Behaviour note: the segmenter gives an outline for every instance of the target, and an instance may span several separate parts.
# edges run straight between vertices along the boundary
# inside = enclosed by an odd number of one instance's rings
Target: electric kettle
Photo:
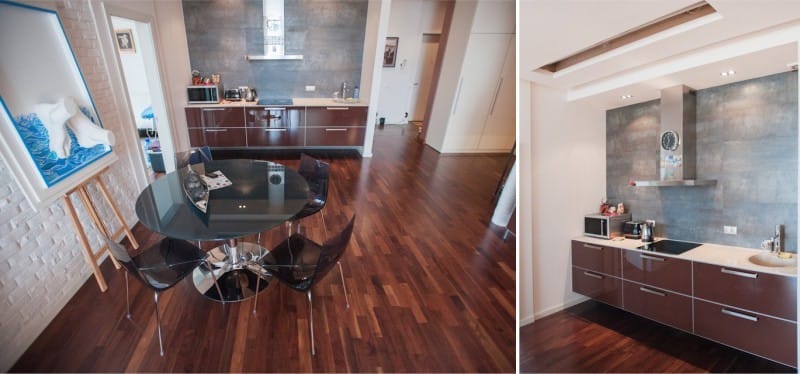
[[[655,220],[646,220],[641,227],[641,241],[644,243],[652,243],[654,240],[654,234]]]

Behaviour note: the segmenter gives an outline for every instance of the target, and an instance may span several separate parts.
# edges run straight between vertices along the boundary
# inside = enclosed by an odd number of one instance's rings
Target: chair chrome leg
[[[252,312],[255,316],[256,314],[256,306],[257,306],[259,290],[260,286],[260,282],[261,276],[260,276],[256,274],[257,282],[255,290],[255,296],[253,304],[253,310]]]
[[[340,261],[337,261],[337,262],[340,272],[341,279],[343,287],[346,300],[346,305],[348,309],[350,307],[347,289],[343,275],[342,265],[341,265]]]
[[[313,357],[315,354],[314,336],[313,319],[313,305],[311,291],[307,291],[307,296],[309,304],[309,322],[311,342],[311,351]]]
[[[158,292],[154,290],[155,312],[157,319],[157,329],[159,341],[160,353],[161,356],[164,356],[164,353],[162,339],[162,335],[160,323],[160,318],[158,308]]]
[[[328,232],[326,224],[325,219],[324,211],[320,210],[320,213],[319,211],[322,220],[324,232],[324,240],[327,240],[328,236]]]
[[[129,277],[127,269],[125,271],[125,275],[126,295],[126,309],[127,311],[126,315],[127,319],[131,320],[130,306],[129,295],[129,284],[128,277]]]
[[[206,257],[205,261],[206,265],[208,268],[214,281],[215,287],[217,290],[220,297],[220,301],[224,304],[225,304],[224,296],[218,283],[218,280],[216,276],[213,271],[214,271],[214,267],[213,266],[208,259],[208,257]]]

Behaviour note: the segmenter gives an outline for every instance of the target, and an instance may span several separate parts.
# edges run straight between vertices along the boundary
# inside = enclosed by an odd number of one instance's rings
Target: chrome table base
[[[231,240],[224,245],[217,247],[208,252],[208,262],[212,265],[213,269],[203,266],[197,267],[192,276],[194,285],[199,292],[210,299],[217,301],[234,302],[243,300],[253,296],[267,287],[271,277],[263,271],[260,266],[253,265],[253,261],[257,261],[270,251],[256,244]],[[214,284],[214,275],[216,277],[223,295],[219,294]],[[260,276],[261,281],[257,281]]]

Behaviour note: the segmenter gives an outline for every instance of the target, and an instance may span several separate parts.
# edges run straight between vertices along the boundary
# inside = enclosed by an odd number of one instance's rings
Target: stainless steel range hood
[[[717,180],[704,180],[696,179],[696,160],[697,156],[696,133],[696,94],[690,87],[680,85],[661,90],[661,117],[658,143],[660,151],[659,164],[659,171],[660,179],[651,181],[635,181],[632,185],[645,187],[650,186],[660,187],[677,186],[707,186],[716,185]]]

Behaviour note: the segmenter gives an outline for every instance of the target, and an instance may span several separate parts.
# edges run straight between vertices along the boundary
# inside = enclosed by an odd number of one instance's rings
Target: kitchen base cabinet
[[[787,321],[738,309],[731,307],[696,299],[694,303],[695,334],[787,365],[797,367],[797,325]]]
[[[327,127],[323,128],[309,127],[306,130],[306,146],[354,146],[363,145],[366,127]]]
[[[689,261],[666,256],[660,256],[649,253],[643,253],[639,251],[623,250],[622,258],[623,262],[622,266],[623,276],[624,279],[657,287],[680,293],[686,295],[692,295],[692,263]]]
[[[247,146],[245,128],[206,128],[202,130],[204,138],[204,145],[211,147],[242,147]]]
[[[304,146],[303,130],[296,128],[247,128],[247,146],[252,147],[283,146]]]
[[[571,249],[572,253],[572,265],[595,271],[600,273],[607,274],[619,277],[621,274],[620,250],[616,248],[580,242],[581,241],[573,241]]]
[[[695,297],[791,320],[796,320],[797,316],[796,304],[797,300],[797,278],[761,273],[729,267],[694,262],[694,271]]]
[[[650,286],[627,281],[623,281],[623,291],[624,309],[631,312],[647,318],[688,332],[692,332],[692,298]]]
[[[621,280],[607,275],[576,267],[572,267],[572,286],[573,292],[582,294],[594,299],[616,307],[622,307],[622,293]]]

